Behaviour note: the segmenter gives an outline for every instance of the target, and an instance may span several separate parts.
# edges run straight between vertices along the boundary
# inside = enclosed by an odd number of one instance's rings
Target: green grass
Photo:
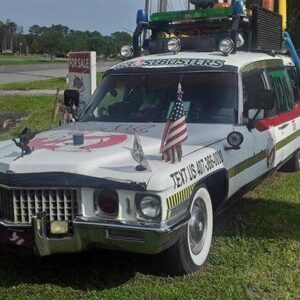
[[[59,89],[63,90],[67,88],[66,80],[65,76],[60,78],[55,78],[47,80],[42,80],[27,82],[17,82],[5,84],[0,85],[0,90],[21,90],[25,91],[30,90],[54,89],[60,88]]]
[[[230,206],[215,220],[214,239],[213,246],[207,263],[202,272],[192,276],[177,277],[173,278],[165,276],[161,268],[158,257],[107,251],[95,251],[81,254],[56,256],[40,259],[34,256],[17,255],[1,250],[0,255],[0,299],[132,299],[296,299],[300,297],[300,173],[290,174],[276,173],[238,201]],[[53,97],[15,97],[13,98],[0,98],[1,111],[21,111],[34,112],[41,110],[39,114],[30,115],[27,126],[40,130],[51,126],[51,115],[54,101]]]
[[[41,259],[31,256],[16,255],[6,252],[0,252],[0,299],[164,299],[294,299],[300,297],[300,190],[300,173],[294,175],[276,174],[230,207],[216,220],[214,244],[206,266],[201,273],[191,276],[170,278],[163,275],[157,257],[105,251],[94,251],[82,254],[57,256]]]
[[[68,88],[68,85],[66,83],[66,79],[65,77],[61,77],[59,78],[55,78],[47,80],[42,80],[27,82],[19,82],[4,84],[0,85],[0,90],[21,90],[25,91],[32,90],[53,89],[57,89],[58,87],[61,91]],[[97,84],[102,79],[103,73],[97,73]]]
[[[28,117],[23,119],[17,126],[4,135],[1,135],[0,138],[2,140],[9,138],[13,136],[18,136],[23,128],[28,127],[34,131],[40,131],[45,130],[51,127],[57,125],[52,123],[53,110],[54,110],[55,96],[34,96],[22,97],[10,96],[8,97],[0,97],[0,103],[1,111],[6,112],[25,112],[30,113]]]
[[[47,59],[36,56],[27,56],[5,55],[0,55],[0,66],[22,65],[38,64],[51,63],[65,62],[67,61],[59,60],[55,60],[51,61],[50,59]]]

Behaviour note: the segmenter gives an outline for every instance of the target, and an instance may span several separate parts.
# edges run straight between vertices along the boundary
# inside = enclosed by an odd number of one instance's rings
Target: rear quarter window
[[[276,96],[276,102],[277,112],[279,113],[283,112],[290,111],[293,109],[295,102],[292,88],[290,82],[289,82],[287,73],[285,69],[273,69],[267,71],[268,76],[271,83]]]
[[[293,91],[294,97],[296,102],[300,102],[300,90],[299,81],[300,81],[295,67],[291,67],[293,68],[287,68],[287,72]]]

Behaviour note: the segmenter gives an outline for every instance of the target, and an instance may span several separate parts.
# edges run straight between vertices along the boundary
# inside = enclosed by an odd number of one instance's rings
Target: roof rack
[[[221,41],[227,38],[233,40],[233,48],[231,53],[236,53],[237,50],[260,52],[280,52],[282,48],[282,16],[276,13],[258,6],[253,6],[250,11],[237,13],[234,7],[230,6],[221,8],[211,8],[182,11],[155,13],[151,15],[149,22],[142,22],[138,23],[133,39],[134,56],[140,56],[143,48],[143,54],[153,54],[169,52],[168,47],[168,41],[172,38],[178,38],[181,42],[181,50],[186,51],[190,51],[207,52],[219,50],[219,45]],[[150,38],[141,39],[142,32],[151,32]]]

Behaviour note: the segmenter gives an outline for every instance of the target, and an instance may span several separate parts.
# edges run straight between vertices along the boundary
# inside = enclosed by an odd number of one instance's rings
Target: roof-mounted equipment
[[[190,0],[191,3],[195,5],[196,9],[192,10],[178,11],[166,11],[154,13],[148,18],[146,10],[139,10],[137,16],[137,27],[133,36],[133,57],[141,56],[143,49],[143,54],[153,54],[183,51],[204,52],[221,51],[227,54],[234,53],[238,50],[273,53],[282,51],[282,32],[283,24],[281,15],[271,10],[263,7],[272,8],[274,5],[271,0],[264,0],[264,7],[254,6],[249,10],[246,9],[245,0],[232,0],[231,5],[225,1],[221,3],[215,3],[219,0]],[[126,56],[130,52],[127,46]]]

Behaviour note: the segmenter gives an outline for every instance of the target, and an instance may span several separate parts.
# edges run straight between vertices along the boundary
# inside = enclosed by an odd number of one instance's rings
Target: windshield
[[[167,73],[153,74],[133,74],[111,75],[106,76],[96,91],[92,98],[91,105],[83,117],[83,121],[120,122],[165,122],[171,113],[177,97],[177,90],[179,82],[181,82],[184,94],[183,99],[186,118],[188,123],[215,123],[234,124],[237,120],[238,97],[237,80],[237,74],[232,73],[210,72],[200,72],[198,73],[174,74]]]

